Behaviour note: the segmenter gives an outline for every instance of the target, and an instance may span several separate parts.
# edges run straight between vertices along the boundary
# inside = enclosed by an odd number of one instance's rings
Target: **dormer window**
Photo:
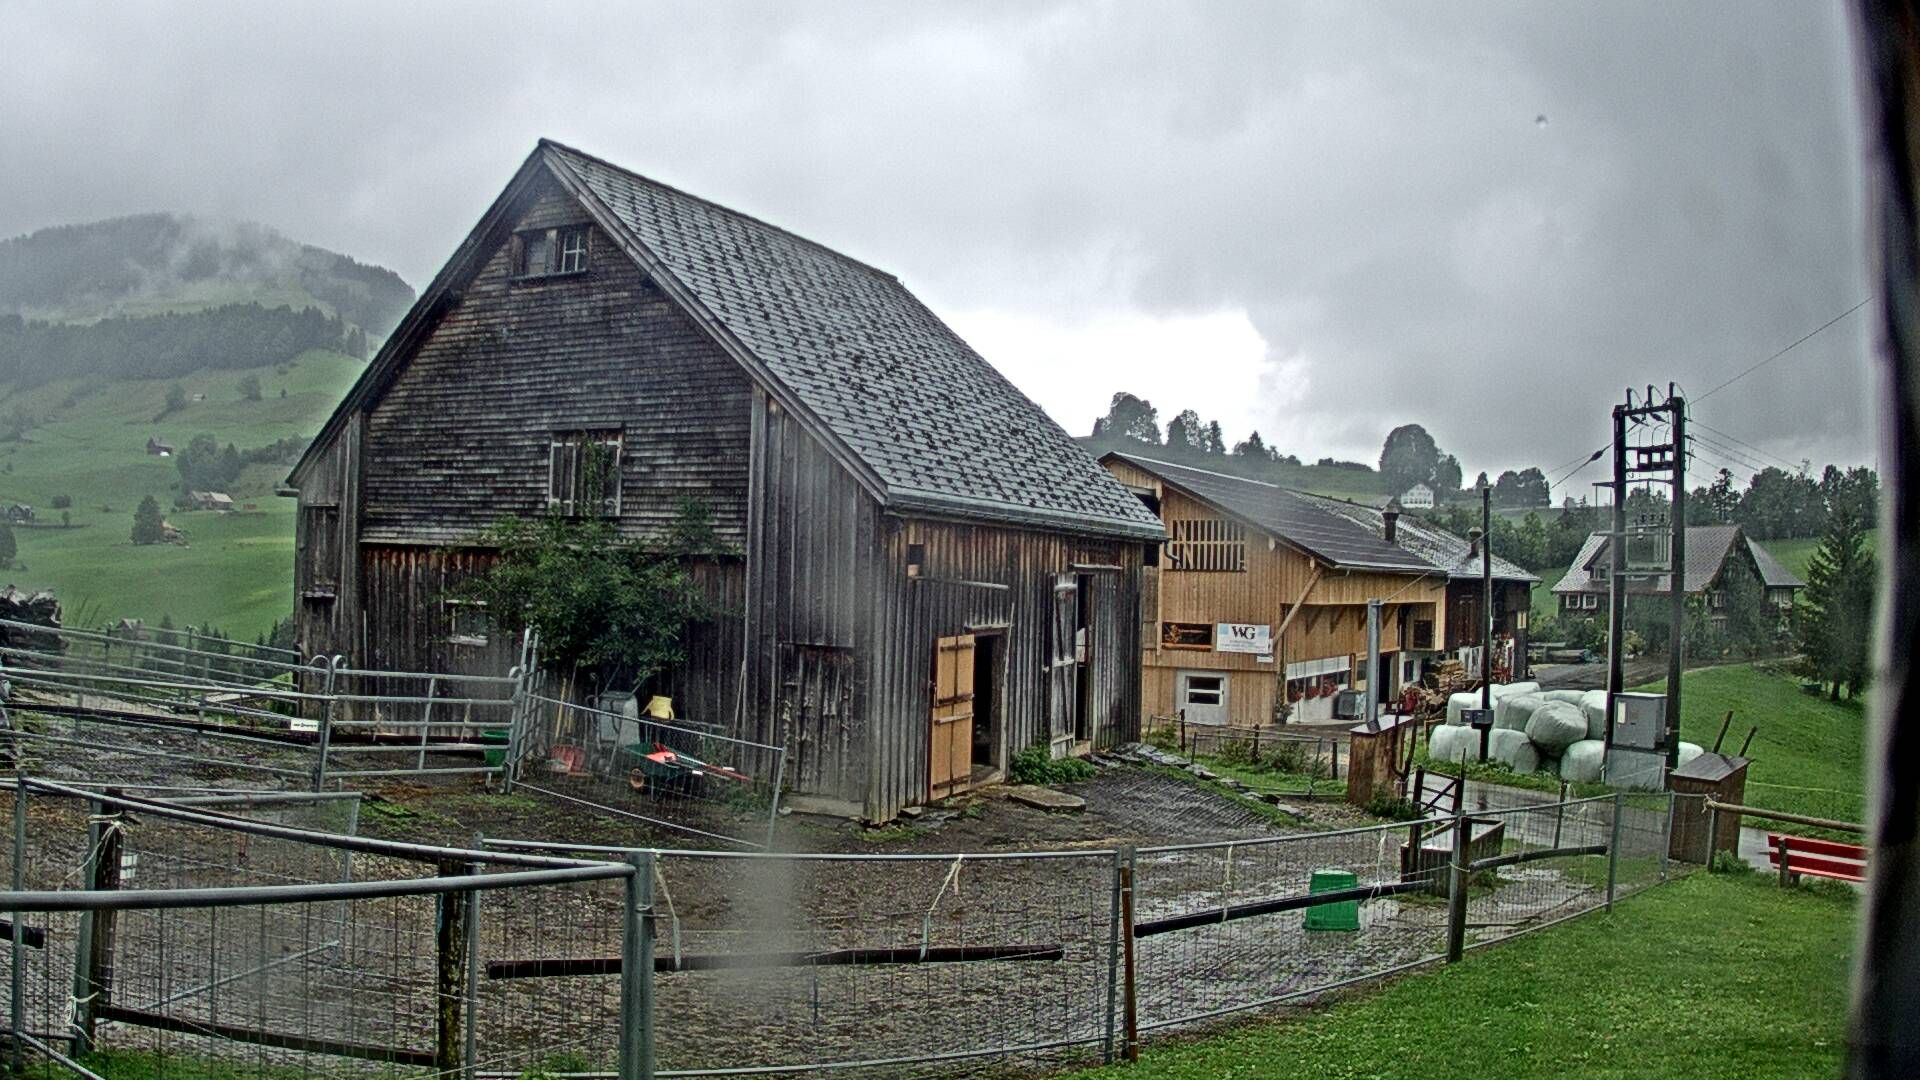
[[[514,277],[519,278],[538,278],[583,273],[588,267],[588,226],[578,225],[522,232],[514,236]]]

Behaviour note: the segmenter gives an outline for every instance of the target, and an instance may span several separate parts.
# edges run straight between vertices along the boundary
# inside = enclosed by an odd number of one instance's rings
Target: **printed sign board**
[[[1269,624],[1243,624],[1221,623],[1216,625],[1215,645],[1216,651],[1227,653],[1247,653],[1261,655],[1272,655],[1271,628]]]

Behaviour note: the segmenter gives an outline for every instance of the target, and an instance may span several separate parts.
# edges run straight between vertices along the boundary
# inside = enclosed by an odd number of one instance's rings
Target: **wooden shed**
[[[499,517],[550,512],[609,517],[624,536],[657,536],[687,497],[701,500],[733,555],[701,564],[697,573],[724,616],[695,630],[689,662],[650,689],[671,694],[686,715],[789,747],[788,785],[873,820],[1001,774],[1013,753],[1037,744],[1060,756],[1137,737],[1139,714],[1139,590],[1142,559],[1163,534],[1157,519],[1056,425],[890,275],[789,232],[549,141],[541,142],[392,335],[290,476],[300,502],[296,562],[299,647],[386,669],[505,671],[512,647],[448,592],[493,559],[475,537]],[[609,462],[611,494],[580,498],[584,460]]]

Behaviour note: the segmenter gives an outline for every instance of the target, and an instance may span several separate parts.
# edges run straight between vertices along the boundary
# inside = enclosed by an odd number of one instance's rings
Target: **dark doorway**
[[[1001,720],[1001,704],[1002,682],[1000,658],[1003,639],[998,635],[978,634],[976,638],[973,662],[974,710],[971,755],[971,764],[975,775],[1003,767],[1000,758],[1003,739]]]
[[[1087,574],[1079,574],[1076,578],[1076,598],[1073,639],[1076,687],[1073,726],[1075,741],[1087,741],[1091,739],[1092,689],[1092,632],[1093,578]]]

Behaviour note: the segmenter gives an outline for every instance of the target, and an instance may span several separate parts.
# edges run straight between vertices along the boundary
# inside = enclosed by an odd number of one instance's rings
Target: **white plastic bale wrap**
[[[1496,701],[1504,697],[1538,693],[1540,689],[1539,683],[1532,681],[1503,684],[1494,684],[1491,690],[1492,697]]]
[[[1606,733],[1606,691],[1602,690],[1584,691],[1580,704],[1585,717],[1587,726],[1586,738],[1604,740]]]
[[[1447,702],[1445,720],[1448,726],[1463,726],[1466,722],[1461,712],[1466,709],[1480,709],[1480,695],[1477,691],[1451,694]]]
[[[1544,696],[1537,694],[1519,694],[1500,698],[1495,702],[1493,725],[1496,729],[1524,731],[1528,720],[1539,707],[1546,703]]]
[[[1537,748],[1523,731],[1512,729],[1496,729],[1490,732],[1489,757],[1508,765],[1515,774],[1533,773],[1540,768],[1541,758]]]
[[[1528,737],[1546,752],[1559,752],[1586,737],[1588,729],[1587,720],[1580,708],[1564,703],[1544,703],[1531,714],[1526,724],[1525,731]]]
[[[1575,742],[1568,747],[1560,758],[1558,770],[1560,778],[1569,782],[1596,783],[1601,780],[1605,762],[1605,745],[1602,740],[1586,739]]]
[[[1464,725],[1450,726],[1444,725],[1433,729],[1429,739],[1429,759],[1450,764],[1458,764],[1464,757],[1468,762],[1477,761],[1479,757],[1480,732]]]
[[[1691,742],[1682,741],[1678,745],[1676,768],[1683,767],[1691,761],[1704,753],[1704,748]]]
[[[1560,702],[1578,705],[1582,703],[1588,691],[1573,689],[1557,689],[1542,692],[1542,696],[1546,701]]]

